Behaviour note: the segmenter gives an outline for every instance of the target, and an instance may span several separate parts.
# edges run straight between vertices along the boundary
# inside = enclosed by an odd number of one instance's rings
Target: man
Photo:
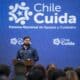
[[[39,60],[38,54],[36,50],[37,49],[32,48],[31,45],[31,38],[28,36],[27,36],[23,38],[23,44],[21,49],[19,51],[18,49],[17,55],[17,59],[20,59],[25,60],[30,59],[36,62],[37,61]]]

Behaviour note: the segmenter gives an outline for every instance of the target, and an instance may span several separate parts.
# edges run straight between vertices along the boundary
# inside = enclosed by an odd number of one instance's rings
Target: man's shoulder
[[[24,51],[24,49],[22,47],[18,49],[18,52]]]
[[[30,49],[35,50],[37,49],[35,47],[34,49],[31,45]]]
[[[35,49],[31,46],[28,48],[33,49]]]
[[[27,48],[29,49],[28,50],[36,51],[36,48],[35,48],[31,46]],[[25,50],[22,46],[21,49],[20,47],[18,51],[24,51]]]

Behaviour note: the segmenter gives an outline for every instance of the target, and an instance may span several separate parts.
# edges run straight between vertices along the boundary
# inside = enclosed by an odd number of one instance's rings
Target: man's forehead
[[[27,38],[24,40],[28,40],[27,41],[31,39]]]

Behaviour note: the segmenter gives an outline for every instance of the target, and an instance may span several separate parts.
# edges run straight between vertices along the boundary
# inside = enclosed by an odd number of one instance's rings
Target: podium
[[[33,60],[29,59],[26,60],[22,60],[14,59],[13,62],[15,73],[23,73],[27,72],[28,68],[27,70],[27,67],[30,67],[34,65],[35,64]]]
[[[34,64],[34,61],[30,59],[24,60],[19,60],[21,59],[17,60],[19,59],[14,59],[13,62],[15,75],[15,79],[13,80],[25,80],[26,78],[25,74],[29,71]]]

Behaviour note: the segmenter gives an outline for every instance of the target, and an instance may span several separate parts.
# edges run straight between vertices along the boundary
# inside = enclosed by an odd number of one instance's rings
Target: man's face
[[[29,38],[26,38],[23,42],[26,46],[30,45],[30,41],[31,42]]]

